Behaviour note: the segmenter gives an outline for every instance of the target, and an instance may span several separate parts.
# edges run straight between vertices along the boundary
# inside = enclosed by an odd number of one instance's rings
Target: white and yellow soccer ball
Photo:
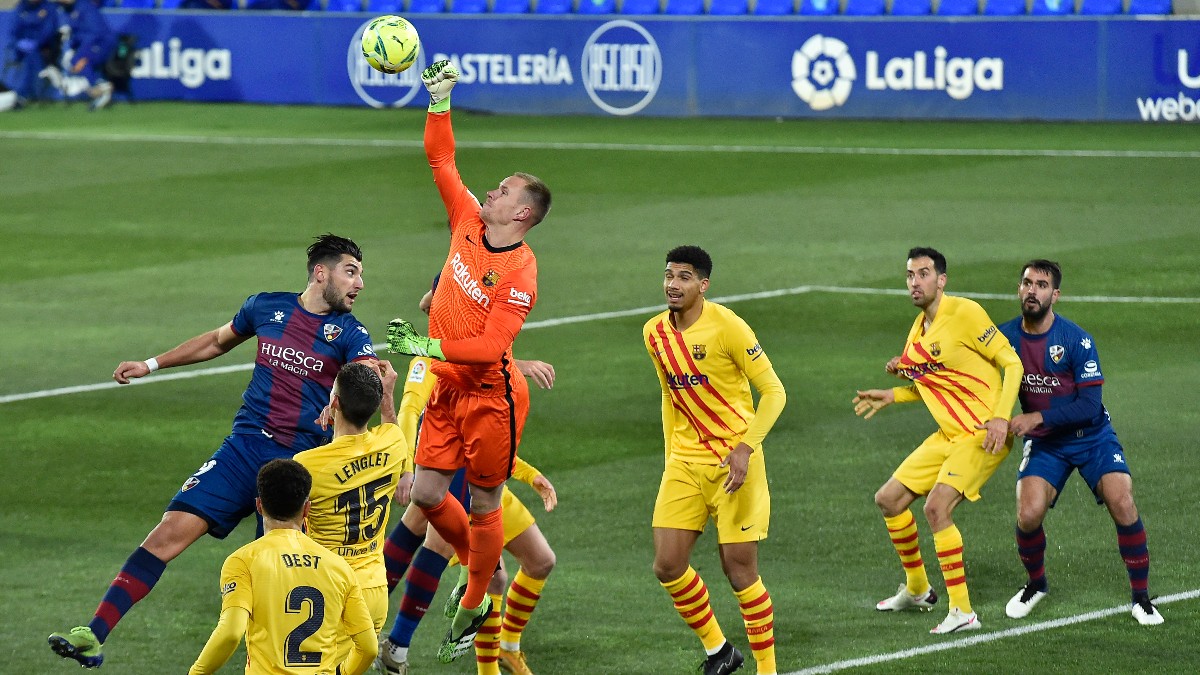
[[[417,31],[409,21],[397,15],[384,15],[370,21],[363,32],[361,44],[364,57],[373,68],[381,72],[391,74],[402,72],[412,66],[418,59],[420,41]]]

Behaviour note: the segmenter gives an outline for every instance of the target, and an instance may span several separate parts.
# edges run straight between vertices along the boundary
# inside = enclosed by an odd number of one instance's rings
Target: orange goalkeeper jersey
[[[431,305],[429,336],[440,339],[446,362],[433,362],[433,372],[447,384],[480,395],[504,395],[507,383],[521,376],[516,370],[512,355],[512,344],[536,301],[537,291],[537,268],[535,255],[523,241],[503,248],[493,248],[485,239],[486,226],[480,217],[480,203],[463,183],[455,162],[455,148],[450,113],[430,113],[427,118],[424,141],[427,156],[450,222],[451,244]]]

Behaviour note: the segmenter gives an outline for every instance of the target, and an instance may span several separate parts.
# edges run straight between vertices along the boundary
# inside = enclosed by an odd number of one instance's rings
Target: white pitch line
[[[863,295],[882,295],[901,296],[909,294],[905,289],[890,289],[812,285],[716,297],[710,299],[723,304],[818,292]],[[631,309],[587,314],[528,322],[523,326],[525,330],[633,316],[653,315],[664,310],[662,304]],[[131,385],[141,385],[252,370],[254,363],[245,363],[166,373],[131,381]],[[73,386],[0,396],[0,404],[122,387],[114,381],[99,383]],[[1081,296],[1066,296],[1065,301],[1096,303],[1200,304],[1200,298],[1172,297]],[[952,294],[975,299],[1016,299],[1016,293],[1006,294],[964,292]],[[383,350],[387,344],[373,345],[376,350]]]
[[[920,148],[748,145],[653,144],[619,143],[513,141],[458,141],[456,147],[472,149],[519,149],[542,150],[686,153],[779,154],[824,155],[1004,157],[1128,158],[1149,159],[1200,159],[1200,151],[1178,150],[1131,150],[1008,148]],[[253,137],[243,136],[97,133],[83,132],[0,131],[0,139],[60,141],[127,142],[149,142],[221,145],[370,147],[416,149],[424,147],[421,140],[386,139]]]
[[[878,664],[946,650],[967,647],[1031,633],[1044,631],[1124,613],[1130,612],[1131,605],[1126,604],[1119,606],[993,632],[973,635],[944,642],[899,651],[840,661],[782,674],[786,675],[815,675],[829,673],[858,667]],[[1193,590],[1155,598],[1155,604],[1162,605],[1200,597],[1200,589]]]

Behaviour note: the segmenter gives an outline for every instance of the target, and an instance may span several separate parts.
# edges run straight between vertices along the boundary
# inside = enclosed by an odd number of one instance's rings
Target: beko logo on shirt
[[[510,292],[509,303],[519,305],[527,308],[531,306],[532,302],[531,294],[519,291],[511,287]]]
[[[451,265],[453,272],[453,278],[467,296],[486,309],[490,304],[490,299],[480,287],[479,282],[472,277],[470,267],[462,261],[461,254],[456,252],[451,261]]]

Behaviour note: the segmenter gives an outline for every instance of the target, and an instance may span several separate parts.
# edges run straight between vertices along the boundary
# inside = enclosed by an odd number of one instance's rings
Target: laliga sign
[[[362,53],[361,36],[370,19],[359,26],[350,39],[347,61],[348,75],[354,89],[361,99],[369,105],[376,108],[393,107],[402,107],[412,100],[421,88],[422,84],[420,74],[425,68],[424,49],[420,50],[417,60],[410,68],[398,74],[386,74],[375,70],[368,64]]]
[[[660,50],[650,33],[636,23],[626,20],[614,20],[603,24],[593,32],[584,47],[581,59],[581,79],[590,98],[599,108],[613,115],[631,115],[643,109],[652,101],[661,83],[662,61]]]

